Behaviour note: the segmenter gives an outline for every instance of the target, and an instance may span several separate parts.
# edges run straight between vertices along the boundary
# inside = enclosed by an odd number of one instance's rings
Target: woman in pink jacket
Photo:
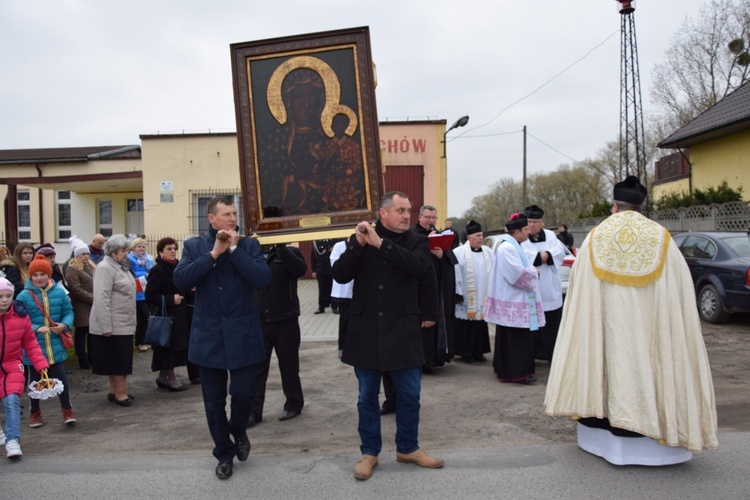
[[[20,396],[24,392],[25,381],[22,350],[25,351],[37,372],[45,374],[49,367],[33,332],[28,314],[23,304],[13,301],[14,285],[5,278],[0,278],[0,397],[3,401],[6,415],[5,434],[0,427],[0,445],[5,444],[8,458],[15,459],[22,457],[22,452],[19,444],[21,411],[20,406]]]

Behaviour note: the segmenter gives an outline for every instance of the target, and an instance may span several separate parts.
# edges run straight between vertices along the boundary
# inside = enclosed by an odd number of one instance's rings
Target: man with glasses
[[[455,301],[455,267],[457,261],[453,251],[449,249],[445,251],[438,247],[429,247],[432,255],[431,263],[437,280],[439,303],[439,317],[436,325],[423,330],[422,335],[425,353],[425,363],[423,367],[424,372],[428,374],[433,373],[433,368],[442,366],[454,357],[454,340],[453,336]],[[420,208],[418,224],[412,230],[417,234],[427,236],[438,233],[435,227],[438,217],[437,209],[431,205],[425,205]]]

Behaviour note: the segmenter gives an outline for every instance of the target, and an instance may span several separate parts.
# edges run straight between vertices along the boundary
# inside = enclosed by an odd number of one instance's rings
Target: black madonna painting
[[[247,219],[258,233],[329,228],[375,218],[375,208],[382,194],[379,142],[374,93],[374,78],[367,27],[237,44],[232,45],[233,66],[243,189]]]

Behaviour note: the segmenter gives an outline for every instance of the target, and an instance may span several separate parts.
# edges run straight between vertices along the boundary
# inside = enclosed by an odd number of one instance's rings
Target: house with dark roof
[[[750,201],[750,80],[663,140],[658,144],[659,148],[676,150],[675,152],[662,158],[656,163],[652,197],[656,200],[669,193],[690,193],[697,188],[704,189],[717,186],[725,180],[732,189],[743,188],[743,195],[746,201]]]

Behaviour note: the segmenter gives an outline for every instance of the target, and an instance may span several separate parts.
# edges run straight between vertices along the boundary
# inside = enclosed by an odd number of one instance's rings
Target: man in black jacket
[[[396,433],[397,461],[432,468],[443,467],[443,460],[429,456],[419,447],[418,435],[421,383],[421,366],[425,360],[421,336],[421,326],[434,322],[435,317],[426,317],[420,310],[420,281],[430,267],[430,254],[425,237],[409,231],[411,205],[405,193],[389,192],[382,198],[379,209],[379,220],[374,228],[367,222],[360,222],[347,244],[347,249],[333,265],[333,278],[342,283],[354,280],[353,296],[349,312],[349,320],[342,361],[353,366],[359,382],[358,410],[362,457],[355,467],[354,477],[361,480],[368,479],[377,463],[382,446],[378,397],[383,373],[389,371],[397,390]]]
[[[433,373],[433,368],[443,366],[446,362],[450,362],[454,356],[454,339],[453,335],[455,302],[455,266],[458,262],[451,248],[444,251],[438,247],[429,246],[432,255],[430,259],[437,283],[440,309],[437,324],[423,330],[422,335],[425,354],[425,362],[423,366],[423,371],[428,374]],[[426,236],[438,233],[434,225],[438,220],[437,209],[430,205],[425,205],[420,208],[419,223],[411,229],[418,234]]]
[[[298,318],[300,314],[300,306],[297,288],[297,280],[307,272],[307,265],[300,250],[296,247],[279,244],[265,249],[264,256],[267,264],[271,271],[271,280],[268,288],[256,290],[256,296],[261,323],[266,355],[266,361],[259,371],[256,384],[256,392],[248,428],[262,421],[266,384],[270,366],[271,352],[275,349],[278,360],[283,390],[286,399],[283,412],[279,418],[281,422],[300,416],[304,403],[303,394],[299,374],[299,351],[301,336]]]

